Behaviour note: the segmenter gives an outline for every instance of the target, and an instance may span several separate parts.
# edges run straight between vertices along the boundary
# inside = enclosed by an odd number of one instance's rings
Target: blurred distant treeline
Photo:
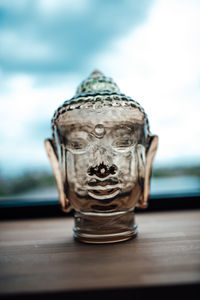
[[[20,194],[29,190],[51,186],[55,186],[56,184],[54,177],[52,173],[44,172],[40,171],[36,172],[26,172],[23,174],[11,177],[5,177],[0,174],[0,196],[7,196]],[[157,168],[153,169],[152,177],[157,178],[161,177],[184,176],[191,176],[200,177],[200,166],[195,166],[193,167],[185,167]]]
[[[180,176],[195,176],[200,178],[200,166],[194,166],[192,167],[179,167],[159,168],[153,169],[152,176],[152,177],[156,178],[159,177],[163,177]]]
[[[14,177],[4,177],[0,174],[0,196],[4,196],[15,195],[22,193],[31,189],[31,190],[35,188],[35,189],[48,186],[56,185],[56,183],[53,174],[46,172],[32,172],[28,171],[30,172],[25,172],[24,174],[18,175]]]

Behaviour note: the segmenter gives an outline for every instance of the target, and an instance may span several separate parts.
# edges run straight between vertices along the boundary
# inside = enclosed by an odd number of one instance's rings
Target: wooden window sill
[[[40,294],[58,299],[68,295],[81,295],[81,293],[90,293],[91,297],[99,295],[104,291],[109,295],[109,291],[113,293],[117,291],[133,295],[139,291],[144,295],[145,291],[151,292],[159,291],[162,298],[169,293],[171,286],[171,291],[177,287],[182,291],[188,286],[193,291],[199,290],[200,276],[200,210],[189,210],[191,211],[153,212],[136,214],[136,218],[139,228],[139,234],[136,238],[123,243],[100,245],[94,245],[84,244],[74,241],[72,234],[73,222],[73,217],[62,217],[56,218],[3,221],[0,224],[1,228],[0,237],[0,271],[0,296],[5,297],[15,296],[21,299],[28,296],[33,298]],[[166,293],[161,289],[166,287]]]

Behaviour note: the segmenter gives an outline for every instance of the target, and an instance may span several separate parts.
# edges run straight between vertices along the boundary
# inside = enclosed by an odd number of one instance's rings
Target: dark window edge
[[[74,212],[66,213],[62,212],[60,205],[58,204],[58,200],[54,198],[48,200],[44,199],[26,199],[18,199],[18,200],[9,198],[5,199],[0,199],[0,218],[5,220],[6,219],[38,218],[53,217],[72,216]],[[144,210],[142,209],[136,208],[136,212],[138,213],[142,212],[171,211],[181,210],[198,209],[200,208],[200,193],[191,193],[185,194],[179,194],[152,195],[149,200],[149,204],[148,208]]]
[[[6,295],[0,294],[1,299],[35,299],[41,299],[46,297],[50,300],[59,299],[105,299],[116,299],[120,298],[127,299],[152,299],[156,300],[157,299],[162,300],[171,298],[172,299],[199,299],[200,291],[200,285],[197,283],[189,284],[185,284],[163,285],[157,286],[131,287],[123,288],[115,287],[117,288],[95,289],[91,288],[90,290],[79,290],[56,292],[25,293],[9,294]]]

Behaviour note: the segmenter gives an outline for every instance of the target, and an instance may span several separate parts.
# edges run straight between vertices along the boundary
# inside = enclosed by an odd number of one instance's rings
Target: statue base
[[[137,233],[137,226],[135,223],[134,211],[122,211],[124,212],[104,213],[96,213],[76,212],[74,218],[75,216],[74,238],[79,241],[86,243],[100,244],[107,243],[113,243],[118,242],[125,241],[134,237],[136,237]]]

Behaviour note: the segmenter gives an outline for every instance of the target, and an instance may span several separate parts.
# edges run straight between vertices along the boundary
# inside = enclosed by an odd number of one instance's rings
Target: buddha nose
[[[116,174],[117,170],[117,169],[116,165],[106,166],[103,162],[98,165],[93,167],[89,167],[88,170],[88,175],[92,176],[95,175],[100,178],[104,178],[110,175],[112,175]]]

